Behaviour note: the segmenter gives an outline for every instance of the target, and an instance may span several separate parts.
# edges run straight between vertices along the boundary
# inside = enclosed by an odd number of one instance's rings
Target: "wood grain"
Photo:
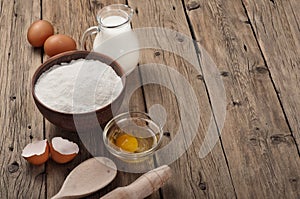
[[[58,192],[65,178],[74,167],[94,154],[102,153],[103,147],[97,147],[92,151],[88,151],[82,141],[95,145],[100,143],[97,132],[87,132],[87,136],[83,138],[74,133],[61,130],[44,120],[34,104],[31,94],[31,78],[36,68],[47,59],[40,48],[31,48],[26,37],[27,29],[33,21],[41,18],[50,21],[54,26],[55,32],[72,36],[78,45],[83,32],[87,28],[96,24],[96,12],[104,6],[115,3],[129,4],[135,11],[132,23],[133,28],[154,27],[164,27],[179,33],[167,36],[168,31],[158,32],[151,30],[141,38],[155,48],[141,49],[140,68],[128,77],[131,87],[156,78],[158,84],[149,84],[136,90],[130,100],[130,110],[147,112],[158,111],[161,116],[168,115],[164,128],[163,147],[175,139],[181,129],[184,133],[184,138],[178,147],[187,148],[187,152],[169,166],[173,169],[173,178],[160,190],[148,198],[300,198],[300,160],[299,155],[300,137],[299,112],[299,99],[300,27],[299,4],[297,0],[213,0],[209,1],[201,0],[151,0],[147,1],[135,0],[80,0],[76,1],[16,0],[12,1],[0,0],[0,61],[0,125],[1,129],[0,138],[0,198],[49,198]],[[50,160],[45,165],[35,166],[28,164],[21,156],[22,149],[30,142],[46,138],[50,140],[56,136],[60,136],[78,143],[80,150],[79,155],[70,163],[59,165]],[[199,158],[199,151],[212,120],[211,99],[216,93],[208,84],[209,78],[222,78],[225,86],[227,106],[225,126],[219,132],[221,136],[212,151],[204,158]],[[98,198],[116,187],[128,185],[141,175],[122,172],[118,172],[117,178],[104,189],[87,198]],[[220,75],[211,77],[205,69],[202,47],[209,53],[218,67]],[[200,107],[200,121],[196,136],[191,146],[187,146],[192,126],[198,119],[194,102]],[[175,70],[187,81],[197,97],[195,99],[179,78],[174,74]],[[158,165],[165,160],[158,154],[152,163]],[[189,103],[180,111],[180,96]],[[189,54],[187,61],[173,52]],[[196,40],[195,46],[190,46],[186,38],[192,38]],[[170,53],[161,48],[165,45],[170,45]],[[187,115],[192,117],[187,123],[182,119]],[[191,60],[196,60],[196,65],[191,65]],[[171,151],[167,158],[175,156]],[[169,85],[170,89],[159,84]],[[146,37],[154,34],[154,38]],[[160,67],[166,65],[167,70]],[[89,41],[91,47],[92,37]]]
[[[129,0],[129,5],[134,8],[138,16],[133,21],[134,28],[153,27],[162,27],[179,32],[171,37],[167,32],[163,32],[152,30],[152,34],[157,35],[153,38],[149,37],[151,30],[139,39],[159,48],[154,49],[143,49],[140,64],[142,81],[145,82],[155,79],[157,84],[150,84],[143,87],[147,108],[147,112],[158,104],[165,109],[167,117],[163,130],[168,132],[164,139],[168,143],[175,138],[179,129],[182,129],[186,137],[188,137],[190,128],[187,124],[193,125],[198,118],[195,118],[190,121],[185,121],[184,117],[185,113],[194,114],[195,107],[191,106],[195,103],[200,107],[202,117],[197,131],[197,135],[188,151],[181,156],[177,161],[170,165],[173,170],[173,176],[162,190],[160,195],[164,198],[233,198],[235,195],[231,182],[229,173],[220,143],[218,142],[213,150],[208,156],[203,159],[199,158],[199,149],[205,136],[210,120],[211,112],[209,103],[204,84],[200,77],[195,67],[185,60],[179,55],[174,54],[175,49],[182,54],[186,54],[192,59],[198,59],[193,45],[188,47],[188,38],[191,38],[189,29],[181,2],[176,0],[170,1],[147,1],[147,3],[141,1]],[[192,95],[187,90],[179,79],[177,79],[173,70],[177,71],[190,85],[198,99],[193,99]],[[185,109],[179,110],[179,98],[185,98]],[[160,47],[167,45],[174,50],[170,52],[165,51]],[[157,165],[164,161],[164,157],[156,157]],[[160,69],[159,63],[167,66],[168,70]],[[184,141],[179,147],[186,147]],[[173,156],[171,151],[166,158]],[[186,35],[187,39],[179,34],[179,33]],[[161,85],[169,85],[169,88]]]
[[[299,189],[297,189],[297,179],[299,179],[299,169],[300,162],[295,143],[287,123],[279,102],[269,74],[268,68],[265,64],[259,48],[252,33],[243,5],[240,1],[206,1],[198,0],[199,8],[187,11],[197,40],[212,56],[217,64],[223,78],[225,85],[228,105],[226,119],[222,134],[222,140],[236,192],[238,198],[299,198]],[[188,7],[188,3],[186,0],[186,7]],[[214,92],[210,89],[209,93]]]
[[[0,41],[1,46],[0,61],[1,59],[0,68],[0,99],[1,103],[0,114],[0,124],[1,128],[0,139],[1,156],[0,157],[0,198],[35,198],[44,197],[45,191],[45,171],[44,166],[35,167],[28,164],[26,160],[21,157],[22,149],[28,144],[35,140],[43,139],[43,126],[42,117],[35,107],[31,94],[31,78],[35,70],[41,63],[40,50],[32,48],[27,41],[27,29],[32,22],[40,18],[40,6],[39,1],[31,0],[25,2],[16,0],[17,1],[0,1],[0,21],[1,27],[0,32],[1,36]]]
[[[300,101],[299,103],[300,91],[299,87],[300,85],[299,70],[300,60],[300,15],[298,11],[300,10],[300,4],[295,0],[281,1],[283,0],[273,1],[247,1],[243,1],[246,10],[249,17],[249,21],[252,27],[266,63],[270,72],[277,94],[282,104],[284,112],[289,123],[294,138],[298,146],[298,152],[299,154],[300,142],[300,128],[299,121]]]

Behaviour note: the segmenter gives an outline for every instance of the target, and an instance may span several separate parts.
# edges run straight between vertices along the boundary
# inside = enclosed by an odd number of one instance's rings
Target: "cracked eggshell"
[[[49,145],[47,139],[39,141],[35,141],[25,146],[25,147],[22,152],[22,157],[26,159],[29,163],[36,165],[40,165],[46,162],[49,158]]]
[[[51,140],[50,149],[51,157],[56,163],[60,163],[61,164],[66,163],[74,159],[78,153],[79,152],[79,148],[77,144],[66,139],[64,139],[60,137],[55,137]]]

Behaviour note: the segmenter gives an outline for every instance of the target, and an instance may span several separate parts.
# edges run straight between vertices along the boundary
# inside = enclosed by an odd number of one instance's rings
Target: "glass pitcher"
[[[93,43],[93,50],[100,53],[104,54],[112,58],[119,63],[123,70],[124,70],[125,74],[129,74],[137,66],[139,57],[139,45],[138,40],[136,34],[132,30],[130,22],[132,18],[134,12],[129,6],[121,4],[115,4],[104,7],[97,14],[98,26],[94,26],[89,28],[84,32],[81,43],[82,47],[86,50],[86,38],[93,34],[97,34]]]

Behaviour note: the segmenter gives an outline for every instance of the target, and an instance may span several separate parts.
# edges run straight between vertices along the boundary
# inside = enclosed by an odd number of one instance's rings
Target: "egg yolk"
[[[122,149],[129,152],[135,152],[138,148],[138,142],[136,138],[132,136],[127,134],[124,134],[120,136],[116,139],[116,146],[117,146]]]

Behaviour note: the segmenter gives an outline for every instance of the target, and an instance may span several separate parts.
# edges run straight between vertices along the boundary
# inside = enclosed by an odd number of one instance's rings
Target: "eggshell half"
[[[30,163],[36,165],[40,165],[46,162],[49,158],[49,145],[47,139],[39,141],[35,141],[29,144],[23,149],[22,153],[22,157],[23,157]]]
[[[54,137],[51,142],[50,147],[51,158],[56,162],[61,164],[66,163],[74,159],[78,153],[79,152],[79,148],[77,144],[66,139],[64,139],[60,137]]]

